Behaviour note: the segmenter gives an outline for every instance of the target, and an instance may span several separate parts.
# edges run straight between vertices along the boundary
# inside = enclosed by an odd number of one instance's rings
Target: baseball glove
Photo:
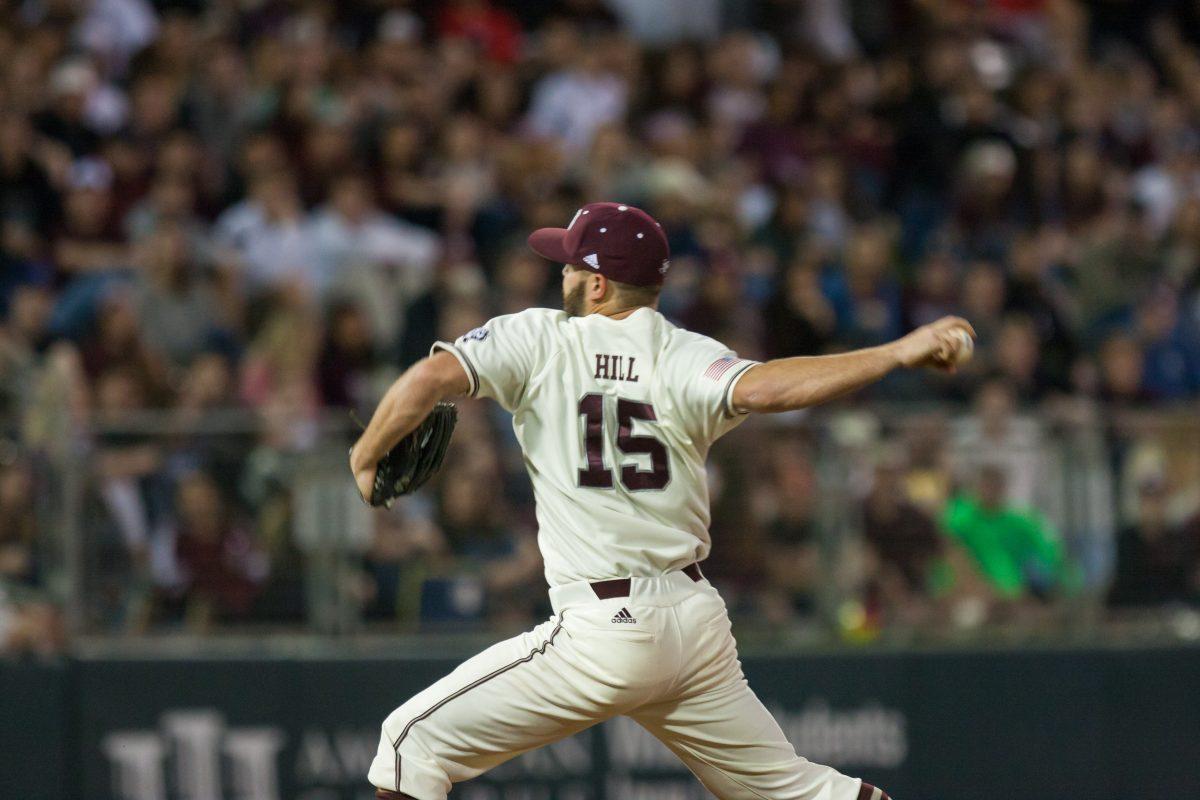
[[[439,402],[417,428],[410,433],[390,450],[378,463],[369,505],[390,507],[397,497],[412,493],[420,487],[440,468],[457,420],[457,409],[453,403]]]

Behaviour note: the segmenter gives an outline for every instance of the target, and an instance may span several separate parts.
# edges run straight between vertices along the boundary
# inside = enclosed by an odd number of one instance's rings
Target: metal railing
[[[994,421],[949,408],[848,408],[753,419],[715,446],[711,460],[714,550],[705,572],[724,590],[744,637],[752,641],[826,643],[833,641],[906,643],[999,637],[1050,641],[1155,631],[1185,638],[1200,636],[1200,626],[1186,609],[1188,594],[1121,613],[1107,607],[1107,593],[1115,575],[1118,531],[1135,526],[1150,491],[1180,536],[1200,503],[1200,418],[1192,411],[1111,414],[1077,405]],[[532,507],[502,420],[481,416],[494,479],[505,487],[502,514],[454,513],[453,468],[422,493],[392,512],[372,511],[359,502],[346,472],[345,450],[354,433],[341,415],[280,422],[243,410],[188,416],[173,412],[141,412],[110,421],[40,431],[12,430],[4,453],[5,476],[20,472],[31,488],[28,507],[0,524],[33,518],[32,573],[0,576],[11,602],[37,597],[59,607],[70,638],[111,637],[418,634],[520,627],[547,608],[529,559]],[[961,590],[972,570],[970,548],[946,534],[945,509],[952,497],[970,495],[987,468],[1005,472],[1005,503],[1033,511],[1066,554],[1059,581],[998,599],[976,574],[984,599]],[[931,524],[938,542],[919,558],[887,543],[888,527],[869,515],[895,500],[915,530]],[[475,519],[487,519],[488,537],[464,536]],[[896,568],[913,571],[906,586],[893,592]],[[881,480],[899,495],[881,499]],[[479,441],[461,459],[479,459]],[[1189,597],[1200,594],[1199,569]]]

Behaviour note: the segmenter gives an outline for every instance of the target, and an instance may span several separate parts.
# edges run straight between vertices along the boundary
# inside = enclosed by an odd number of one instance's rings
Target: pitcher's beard
[[[581,283],[564,295],[563,302],[564,311],[570,316],[575,317],[580,317],[584,315],[584,292],[585,286]]]

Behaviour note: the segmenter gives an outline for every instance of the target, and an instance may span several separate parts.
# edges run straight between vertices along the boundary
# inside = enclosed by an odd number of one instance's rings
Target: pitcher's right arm
[[[753,366],[740,378],[733,389],[731,404],[734,411],[768,413],[801,409],[821,404],[858,390],[879,380],[897,368],[928,366],[948,372],[954,372],[958,349],[963,344],[960,331],[965,331],[974,339],[975,333],[970,323],[958,317],[949,316],[917,329],[903,337],[887,344],[836,355],[776,359]]]

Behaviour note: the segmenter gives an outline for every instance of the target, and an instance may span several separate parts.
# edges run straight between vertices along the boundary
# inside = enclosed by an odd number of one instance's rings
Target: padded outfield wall
[[[1200,797],[1200,649],[840,654],[745,659],[746,675],[804,755],[866,778],[905,800],[1169,800]],[[398,703],[454,667],[455,660],[250,658],[122,660],[88,658],[45,664],[0,662],[0,797],[27,800],[366,800],[373,796],[363,778],[377,743],[379,721]],[[709,797],[665,750],[630,721],[621,718],[524,757],[454,791],[462,800],[688,800]]]

